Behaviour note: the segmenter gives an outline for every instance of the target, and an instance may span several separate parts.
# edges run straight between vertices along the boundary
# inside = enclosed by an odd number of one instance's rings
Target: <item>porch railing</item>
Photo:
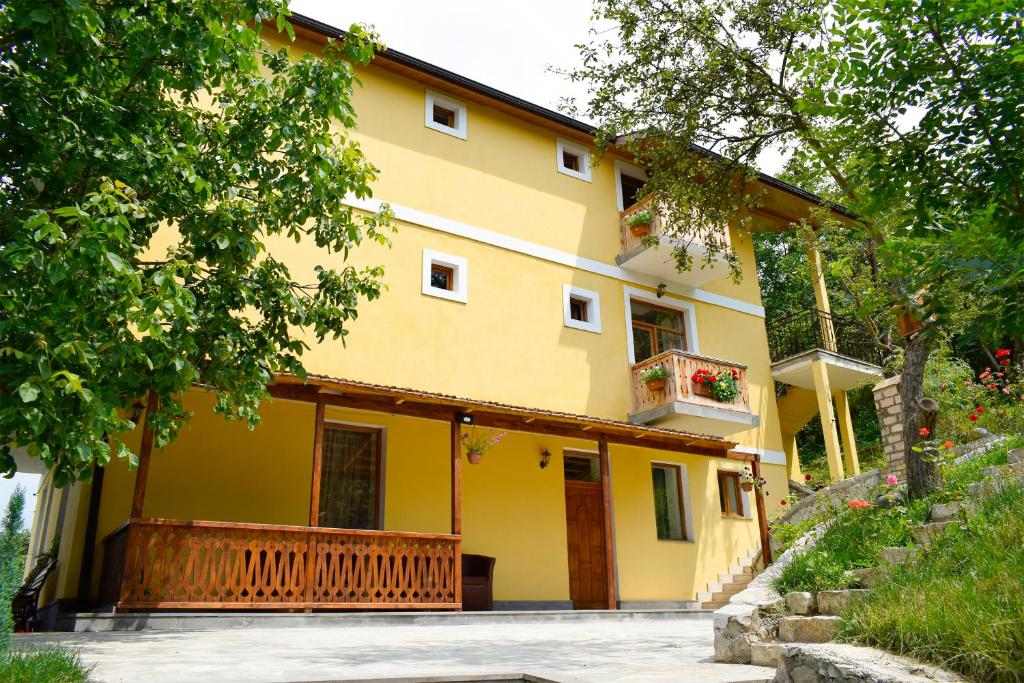
[[[749,412],[750,406],[746,370],[744,365],[675,350],[669,350],[632,365],[632,376],[634,412],[638,413],[676,401]],[[707,370],[716,375],[723,371],[736,371],[738,375],[739,395],[730,403],[720,402],[710,395],[710,385],[693,383],[692,376],[700,369]],[[641,378],[641,373],[657,366],[665,367],[668,377],[663,390],[651,390]]]
[[[118,610],[219,608],[246,609],[297,609],[320,608],[347,609],[461,609],[461,538],[453,535],[161,519],[135,519],[106,538],[101,585],[117,597]]]
[[[622,254],[628,254],[642,246],[643,242],[648,236],[659,237],[665,232],[665,224],[667,220],[663,207],[659,206],[658,195],[653,194],[620,212],[620,245]],[[648,235],[635,236],[626,222],[630,217],[645,210],[651,213],[652,219]],[[718,237],[724,244],[729,245],[729,230],[722,229]],[[679,240],[687,240],[691,238],[684,234],[679,236]]]
[[[851,317],[839,316],[814,308],[783,317],[767,325],[770,355],[772,363],[815,349],[821,349],[876,365],[881,363],[880,352],[861,322]]]

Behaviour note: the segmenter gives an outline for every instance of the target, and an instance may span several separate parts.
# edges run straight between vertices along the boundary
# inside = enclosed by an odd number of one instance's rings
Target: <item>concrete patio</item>
[[[386,627],[304,626],[281,628],[226,628],[213,630],[43,634],[18,635],[17,644],[21,648],[53,641],[81,649],[83,659],[94,666],[93,679],[106,682],[239,681],[356,681],[463,676],[488,676],[496,674],[527,674],[556,682],[659,681],[766,681],[774,677],[774,670],[761,667],[718,664],[713,662],[711,614],[699,613],[655,620],[461,624],[455,625],[391,625]]]

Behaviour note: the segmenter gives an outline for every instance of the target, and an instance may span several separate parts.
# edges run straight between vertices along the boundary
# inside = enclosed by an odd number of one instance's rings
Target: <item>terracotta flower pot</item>
[[[648,390],[653,392],[662,391],[665,389],[666,379],[650,379],[645,382],[646,386]]]
[[[467,452],[467,457],[470,464],[478,464],[482,461],[483,453],[470,451],[472,452]]]
[[[637,237],[642,237],[648,235],[650,231],[650,223],[643,223],[629,226],[629,228],[632,234]]]
[[[753,483],[751,482],[742,482],[741,485],[742,490],[748,492],[752,490],[753,488]]]
[[[897,321],[899,330],[902,337],[906,338],[921,330],[923,326],[921,322],[913,317],[913,315],[909,312],[904,312],[898,316]]]
[[[708,382],[701,383],[697,382],[692,382],[693,392],[696,395],[708,397],[714,397],[712,384]]]

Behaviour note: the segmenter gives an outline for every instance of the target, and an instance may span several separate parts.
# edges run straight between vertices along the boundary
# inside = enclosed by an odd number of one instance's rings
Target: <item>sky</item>
[[[26,495],[26,504],[23,519],[26,529],[30,529],[36,501],[36,491],[39,484],[39,474],[30,474],[16,473],[13,479],[0,478],[0,517],[5,513],[10,496],[14,491],[16,486],[20,484],[25,489]]]

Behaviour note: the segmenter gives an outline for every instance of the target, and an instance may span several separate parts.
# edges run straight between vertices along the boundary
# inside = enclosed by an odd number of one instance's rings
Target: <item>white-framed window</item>
[[[671,541],[694,541],[695,537],[691,511],[687,468],[685,464],[665,461],[651,461],[652,485],[654,502],[655,526],[658,540]]]
[[[598,293],[593,291],[566,284],[563,288],[563,316],[565,326],[596,333],[601,333],[600,297]]]
[[[467,108],[464,102],[427,89],[425,103],[425,127],[465,140],[467,136]]]
[[[647,179],[646,172],[640,167],[615,159],[614,164],[616,190],[617,210],[621,212],[636,203],[636,199],[641,191]]]
[[[627,334],[627,351],[629,363],[633,364],[672,348],[696,354],[700,354],[694,304],[666,294],[659,298],[656,293],[632,287],[624,286],[625,319]]]
[[[591,181],[591,170],[590,153],[588,149],[578,144],[559,138],[556,144],[556,165],[559,172],[569,176],[589,182]]]
[[[467,302],[468,282],[468,269],[466,259],[425,249],[423,253],[422,293],[428,295],[465,303]]]

